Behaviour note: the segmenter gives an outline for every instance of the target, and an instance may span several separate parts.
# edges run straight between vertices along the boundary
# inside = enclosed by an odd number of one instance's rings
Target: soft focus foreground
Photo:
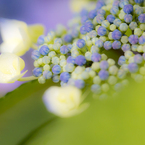
[[[24,91],[28,86],[25,84],[15,91],[7,95],[4,99],[0,100],[0,118],[1,122],[0,127],[0,141],[1,145],[17,145],[15,144],[24,145],[62,145],[67,144],[72,145],[76,144],[77,145],[87,145],[89,144],[94,145],[98,144],[105,145],[117,145],[121,144],[126,145],[130,144],[135,145],[141,145],[145,143],[144,134],[145,127],[144,126],[145,119],[144,115],[145,111],[144,101],[145,103],[144,90],[145,84],[143,83],[139,85],[132,82],[130,86],[125,89],[120,95],[106,99],[101,100],[97,99],[97,100],[92,99],[91,92],[86,101],[90,101],[90,106],[87,110],[80,114],[74,117],[66,119],[57,118],[51,114],[48,113],[42,101],[42,95],[49,85],[55,85],[51,82],[48,82],[44,85],[40,85],[36,81],[27,85],[31,86],[31,90],[27,89],[27,93],[23,94],[19,96],[20,92],[24,92]]]

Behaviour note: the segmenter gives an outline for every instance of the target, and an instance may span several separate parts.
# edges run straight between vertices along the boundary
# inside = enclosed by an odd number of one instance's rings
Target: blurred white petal
[[[80,113],[86,109],[88,105],[80,106],[82,98],[81,94],[81,90],[78,89],[78,88],[72,86],[68,86],[64,87],[52,87],[45,91],[43,99],[46,106],[49,111],[61,117],[68,117],[73,116]]]
[[[24,61],[21,58],[14,54],[10,53],[3,53],[5,54],[1,54],[0,57],[0,83],[12,83],[22,77],[26,72],[22,74],[21,73],[22,70],[24,69],[25,65]]]
[[[44,29],[42,25],[35,25],[27,26],[27,24],[21,21],[5,19],[0,19],[0,26],[1,34],[3,42],[0,47],[0,52],[3,53],[13,53],[19,56],[24,55],[30,48],[33,44],[34,42],[35,44],[38,38],[38,37],[44,33]]]
[[[44,34],[44,26],[40,25],[41,24],[37,24],[35,25],[29,25],[28,27],[29,35],[33,43],[36,43],[39,36]]]
[[[83,9],[84,8],[88,10],[92,10],[95,9],[96,5],[96,2],[91,2],[88,0],[70,0],[70,6],[73,12],[80,12],[82,8]]]

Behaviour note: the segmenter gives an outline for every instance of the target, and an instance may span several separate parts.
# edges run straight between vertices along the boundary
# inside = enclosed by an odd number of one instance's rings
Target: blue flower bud
[[[117,25],[115,26],[119,27],[121,23],[121,20],[119,19],[115,19],[113,23],[115,24],[113,25]]]
[[[73,46],[70,44],[66,46],[69,48],[67,49],[71,50]]]
[[[111,49],[112,47],[112,43],[110,41],[106,41],[104,44],[104,48],[107,50]]]
[[[94,19],[95,18],[97,14],[97,10],[95,9],[93,10],[91,10],[88,15],[88,16],[90,19]]]
[[[99,53],[96,53],[92,54],[91,60],[94,62],[99,62],[101,59],[101,55]]]
[[[118,62],[118,63],[120,66],[126,63],[126,59],[125,56],[120,56]]]
[[[115,40],[119,40],[121,38],[122,34],[119,30],[114,30],[112,33],[112,38]]]
[[[77,47],[79,48],[83,48],[85,45],[86,44],[84,39],[79,39],[77,42]]]
[[[75,58],[71,56],[70,55],[67,59],[67,63],[70,63],[75,64]]]
[[[141,36],[139,39],[139,44],[143,44],[141,45],[145,44],[145,36]]]
[[[115,6],[111,8],[110,12],[114,15],[118,13],[119,9],[119,8]]]
[[[61,67],[58,65],[54,65],[52,69],[52,72],[55,74],[60,74],[61,70]]]
[[[60,47],[60,50],[61,54],[67,54],[69,52],[69,48],[65,45],[64,45]]]
[[[60,77],[57,75],[53,75],[52,80],[54,83],[58,83],[60,81]]]
[[[43,77],[46,79],[50,79],[52,76],[52,72],[51,72],[47,70],[46,69],[43,73]]]
[[[33,71],[34,76],[39,77],[42,73],[42,69],[40,68],[34,68]]]
[[[124,44],[122,47],[122,49],[124,52],[130,50],[131,48],[129,44]]]
[[[109,65],[107,61],[101,61],[100,63],[100,67],[103,71],[104,70],[108,69]]]
[[[143,11],[142,7],[137,6],[139,7],[135,8],[135,13],[138,15],[143,14],[144,11]]]
[[[37,43],[37,44],[41,45],[44,44],[45,40],[44,38],[46,37],[43,35],[42,35],[38,38]]]
[[[98,75],[99,75],[100,79],[103,80],[107,80],[109,76],[109,75],[108,71],[104,70],[101,70]]]
[[[62,39],[60,38],[56,38],[54,41],[54,43],[57,43],[62,44]]]
[[[113,7],[114,6],[118,7],[120,2],[119,0],[115,0],[113,3]]]
[[[100,15],[97,15],[96,18],[96,22],[100,24],[105,20],[104,16]]]
[[[134,44],[138,43],[139,40],[137,35],[131,35],[129,38],[129,42],[132,44]]]
[[[64,82],[65,83],[67,83],[70,77],[70,74],[67,72],[63,72],[62,74],[61,72],[60,79],[60,80]]]
[[[129,25],[129,27],[131,30],[135,30],[133,29],[137,28],[137,23],[136,22],[131,22]]]
[[[88,19],[89,21],[88,16],[83,16],[81,19],[81,23],[84,24]]]
[[[104,1],[100,0],[97,2],[96,9],[100,9],[105,5]]]
[[[130,3],[126,0],[122,0],[119,5],[122,9],[124,6],[129,4]]]
[[[112,44],[113,49],[120,49],[121,47],[121,42],[119,41],[114,41]]]
[[[135,63],[130,63],[128,66],[129,71],[132,73],[136,73],[138,70],[138,65]]]
[[[136,4],[137,3],[140,4],[144,2],[144,0],[134,0]]]
[[[136,54],[134,57],[134,62],[138,64],[142,63],[143,59],[143,58],[140,54]]]
[[[86,83],[82,80],[75,80],[75,86],[80,89],[84,88],[85,84]]]
[[[130,4],[124,6],[123,11],[128,14],[129,14],[133,12],[133,6]]]
[[[86,60],[84,56],[82,55],[80,55],[76,57],[75,60],[75,64],[80,65],[78,66],[83,66],[86,62]]]
[[[87,33],[87,32],[84,25],[82,27],[81,25],[80,32],[82,35],[83,35]]]
[[[125,22],[128,23],[132,22],[133,17],[132,16],[131,14],[126,14],[124,17]]]
[[[100,94],[101,93],[101,89],[100,85],[96,84],[95,84],[91,86],[91,91],[97,94]]]
[[[100,9],[97,11],[97,15],[102,15],[103,17],[106,13],[106,11],[102,9]]]
[[[84,24],[86,32],[90,32],[92,29],[93,31],[94,25],[92,24],[93,23],[89,21]]]
[[[33,60],[37,60],[40,56],[40,54],[38,50],[34,50],[31,55],[31,57]]]
[[[72,40],[72,36],[70,34],[66,34],[64,37],[64,41],[68,43],[70,43]]]
[[[145,14],[141,14],[138,18],[139,22],[141,23],[145,23]]]
[[[104,47],[103,46],[103,41],[100,39],[96,41],[95,44],[98,48]]]
[[[115,16],[111,15],[108,15],[106,19],[112,24],[115,19]]]
[[[103,36],[106,35],[107,31],[105,27],[101,26],[100,26],[97,31],[99,36]]]
[[[39,50],[40,54],[45,55],[47,55],[48,54],[50,50],[47,45],[42,45],[44,46],[41,46]]]
[[[95,38],[97,36],[97,32],[95,30],[91,30],[93,31],[90,31],[88,36],[91,38]]]

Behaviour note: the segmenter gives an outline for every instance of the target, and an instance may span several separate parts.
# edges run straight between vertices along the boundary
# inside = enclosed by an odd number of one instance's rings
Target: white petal
[[[81,109],[79,106],[81,102],[81,91],[77,88],[72,86],[69,86],[65,87],[52,87],[47,90],[46,91],[44,94],[43,99],[46,106],[49,111],[61,117],[69,117],[77,114],[83,111],[85,107],[82,106]]]
[[[11,39],[15,38],[19,39],[23,39],[22,36],[21,31],[19,30],[24,29],[26,32],[27,30],[27,25],[23,22],[14,20],[2,19],[1,18],[0,24],[1,30],[1,34],[3,41],[11,40]]]
[[[44,26],[39,24],[34,24],[36,25],[29,25],[28,28],[29,34],[32,41],[32,42],[36,43],[39,36],[44,34]]]
[[[8,83],[9,81],[10,80],[20,75],[22,69],[24,68],[25,64],[23,60],[21,58],[14,54],[8,53],[3,53],[5,54],[1,54],[0,57],[0,83]]]
[[[25,72],[21,74],[14,77],[7,81],[7,83],[13,83],[21,78],[26,74],[27,70]]]
[[[96,4],[93,2],[91,2],[87,0],[71,0],[70,2],[70,6],[73,12],[79,12],[83,9],[82,8],[88,9],[86,10],[91,10],[95,9]]]
[[[26,53],[27,50],[28,52],[30,45],[26,46],[25,46],[23,41],[18,39],[13,39],[2,43],[0,46],[0,52],[3,53],[13,53],[19,56],[20,56]]]
[[[1,34],[3,41],[2,46],[1,44],[0,49],[1,53],[13,53],[19,56],[23,55],[24,54],[28,51],[32,44],[30,36],[29,37],[28,26],[27,27],[26,23],[20,21],[12,20],[2,19],[0,22]]]

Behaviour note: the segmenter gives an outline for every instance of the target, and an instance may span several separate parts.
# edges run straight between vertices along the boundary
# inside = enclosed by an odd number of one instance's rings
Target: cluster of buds
[[[66,27],[60,25],[54,31],[50,31],[46,36],[40,36],[37,42],[38,46],[38,49],[33,51],[32,55],[32,59],[34,59],[34,64],[35,68],[33,71],[34,76],[38,78],[39,83],[44,83],[48,79],[52,79],[56,83],[60,82],[61,86],[71,85],[75,86],[80,89],[82,89],[89,86],[93,93],[101,95],[110,92],[118,91],[129,83],[128,78],[131,77],[135,79],[138,82],[142,81],[145,77],[145,68],[144,64],[145,60],[145,6],[144,0],[119,0],[109,1],[101,0],[96,3],[96,8],[92,10],[84,9],[79,13],[75,15],[73,19],[69,21],[67,29]],[[118,55],[118,52],[120,56],[118,60],[113,59],[111,56]],[[113,53],[110,55],[108,54]]]

